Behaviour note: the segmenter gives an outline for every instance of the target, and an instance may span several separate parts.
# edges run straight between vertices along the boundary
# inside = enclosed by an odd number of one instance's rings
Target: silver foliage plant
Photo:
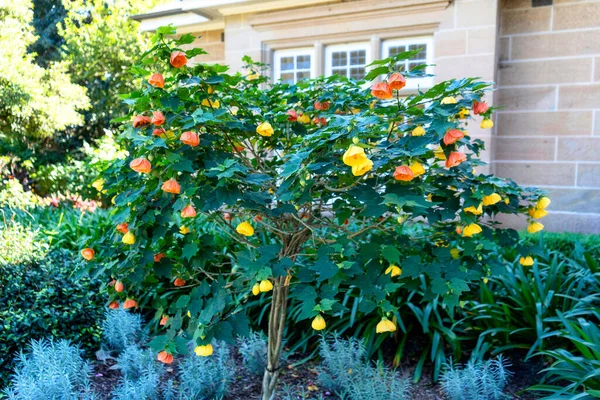
[[[367,360],[364,342],[356,338],[342,339],[336,335],[331,336],[322,336],[320,340],[320,353],[322,360],[322,365],[319,369],[319,374],[318,378],[321,385],[334,391],[344,400],[361,400],[365,399],[376,400],[386,400],[393,399],[398,400],[409,399],[410,386],[407,380],[399,376],[397,372],[389,369],[381,364],[374,365]]]
[[[91,367],[81,356],[81,350],[66,340],[55,341],[43,339],[41,340],[33,340],[30,345],[28,353],[22,352],[18,355],[17,364],[10,386],[4,393],[9,400],[49,400],[53,399],[72,400],[95,400],[90,381]]]
[[[102,324],[103,339],[105,346],[114,351],[121,352],[129,346],[136,344],[142,341],[144,337],[144,333],[142,327],[142,320],[140,315],[136,313],[131,313],[126,310],[120,308],[106,311],[104,320]]]
[[[451,361],[446,365],[446,369],[442,376],[441,381],[442,389],[446,396],[451,400],[495,400],[506,399],[509,397],[503,391],[506,384],[512,373],[507,369],[511,365],[500,356],[498,358],[485,361],[477,361],[471,360],[465,366],[455,365]]]
[[[214,349],[214,354],[210,357],[201,357],[193,355],[187,357],[179,364],[179,373],[180,381],[179,392],[180,399],[209,400],[217,399],[222,399],[227,393],[235,374],[235,365],[231,356],[229,347],[224,342],[218,342],[213,345]]]

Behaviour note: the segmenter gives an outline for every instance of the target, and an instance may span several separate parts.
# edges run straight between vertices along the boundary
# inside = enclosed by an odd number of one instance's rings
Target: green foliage
[[[577,249],[568,255],[558,252],[550,252],[546,257],[538,257],[536,263],[530,267],[523,267],[517,262],[507,265],[508,274],[490,279],[489,285],[481,285],[479,299],[465,303],[465,309],[469,317],[468,325],[480,332],[475,352],[483,353],[492,348],[492,355],[511,348],[528,349],[528,356],[548,346],[554,347],[560,344],[556,337],[548,334],[559,327],[558,315],[567,313],[574,316],[588,315],[590,306],[597,301],[600,288],[597,263],[588,251],[577,245]]]
[[[546,373],[541,383],[528,389],[537,392],[538,396],[547,395],[539,398],[550,399],[591,399],[600,397],[600,329],[598,325],[598,316],[596,307],[595,322],[588,321],[584,318],[577,318],[570,321],[565,314],[559,313],[559,318],[562,325],[561,329],[548,334],[548,336],[557,336],[566,340],[569,346],[540,352],[540,355],[547,356],[552,360],[552,364],[542,372]],[[570,315],[577,315],[575,312]]]
[[[66,250],[55,250],[50,252],[42,259],[36,259],[22,263],[3,264],[0,276],[0,302],[1,306],[0,315],[0,379],[4,379],[14,362],[13,355],[33,339],[45,338],[53,336],[84,344],[86,350],[96,350],[99,343],[100,333],[97,323],[101,316],[104,299],[99,293],[100,285],[98,281],[85,277],[76,277],[73,273],[82,266],[79,257]],[[9,249],[16,248],[10,245]]]
[[[74,134],[84,138],[98,138],[104,134],[104,129],[110,126],[110,121],[126,110],[119,95],[133,90],[135,83],[128,72],[130,65],[137,61],[143,50],[149,44],[148,38],[139,32],[139,23],[129,18],[132,15],[148,11],[161,0],[115,0],[108,2],[101,0],[76,0],[63,2],[67,12],[67,16],[58,28],[58,32],[64,41],[63,49],[63,59],[68,62],[71,75],[74,81],[87,88],[92,107],[85,115],[85,125],[75,130]]]
[[[450,400],[497,400],[509,398],[503,392],[505,386],[511,374],[508,369],[509,365],[500,355],[498,358],[486,361],[480,361],[470,360],[465,366],[455,365],[451,362],[446,365],[446,369],[442,376],[441,383],[443,391]]]
[[[30,177],[35,181],[34,188],[36,193],[42,196],[61,194],[77,194],[87,199],[100,199],[101,195],[91,184],[113,160],[124,157],[124,152],[119,149],[115,142],[111,133],[106,130],[106,135],[95,141],[95,147],[84,142],[83,147],[77,151],[67,155],[63,162],[39,165]]]
[[[23,226],[18,222],[14,221],[8,221],[4,224],[0,224],[0,260],[0,266],[28,264],[38,261],[44,258],[48,250],[48,243],[41,241],[37,241],[35,232]]]
[[[39,65],[46,67],[50,63],[61,59],[60,49],[64,40],[58,33],[57,26],[65,17],[67,13],[62,0],[32,0],[33,4],[33,24],[37,38],[37,41],[28,48],[28,51],[36,54],[35,62]]]
[[[133,245],[122,244],[120,234],[111,232],[100,241],[87,241],[86,246],[94,247],[98,257],[90,266],[95,273],[106,272],[123,281],[128,292],[114,296],[127,296],[156,311],[156,319],[166,313],[172,320],[152,343],[155,350],[179,351],[187,338],[204,345],[214,339],[228,340],[248,330],[243,308],[256,281],[273,280],[276,292],[289,285],[289,295],[299,307],[291,313],[296,321],[351,312],[345,296],[352,290],[356,306],[362,314],[394,317],[402,304],[392,301],[396,291],[420,292],[416,301],[436,299],[449,314],[469,288],[468,284],[504,272],[503,256],[497,252],[497,246],[514,247],[518,238],[516,231],[499,229],[484,216],[522,213],[541,196],[541,191],[520,188],[511,181],[472,173],[484,142],[466,137],[451,145],[441,140],[449,128],[465,129],[465,121],[456,117],[460,110],[481,99],[490,84],[471,79],[443,82],[427,91],[387,101],[376,101],[363,84],[337,76],[306,80],[294,86],[280,83],[259,88],[266,78],[252,79],[225,73],[226,66],[200,64],[173,69],[168,63],[171,53],[194,41],[190,34],[171,41],[172,28],[163,27],[153,39],[153,46],[131,70],[145,80],[153,72],[166,70],[165,89],[156,89],[145,82],[124,98],[130,111],[120,122],[161,109],[166,118],[164,136],[155,136],[151,125],[135,128],[128,122],[124,124],[118,141],[129,153],[128,159],[116,161],[105,173],[107,196],[115,196],[112,226],[126,222],[136,239]],[[356,177],[340,158],[355,140],[373,163],[372,171]],[[394,168],[420,162],[427,172],[407,183],[393,179]],[[460,147],[468,150],[468,158],[458,166],[446,168],[434,150],[441,149],[447,158]],[[505,200],[486,207],[481,217],[464,211],[464,207],[475,206],[493,192]],[[132,171],[128,163],[141,156],[151,162],[152,170],[145,175]],[[184,146],[178,138],[185,130],[201,134],[199,147]],[[290,111],[322,119],[312,125],[288,120]],[[473,224],[481,226],[482,232],[471,237],[457,233],[456,228]],[[176,179],[182,192],[175,196],[160,189],[168,179]],[[243,236],[234,230],[240,222],[250,222],[256,230],[253,236]],[[438,356],[441,340],[434,332],[430,334],[435,362],[440,365],[444,359]],[[392,73],[399,58],[377,61],[378,67]],[[397,279],[384,274],[390,264],[401,265],[403,272]],[[256,130],[265,121],[273,126],[273,136],[260,136]],[[181,218],[181,209],[191,204],[201,217]],[[425,136],[408,135],[417,124],[426,127]],[[172,282],[176,276],[186,280],[186,286],[174,289]],[[446,96],[459,98],[454,105],[442,101]],[[162,253],[167,256],[156,264],[152,255]],[[186,50],[189,58],[201,53],[200,49]],[[315,107],[315,101],[329,102],[329,108]],[[451,257],[450,249],[459,249],[459,258]],[[189,234],[180,234],[182,224],[191,230]],[[528,247],[517,246],[518,251],[529,255]],[[397,217],[407,218],[409,222],[397,223]],[[224,217],[224,210],[234,219]]]
[[[214,354],[209,357],[199,357],[193,354],[187,357],[179,364],[179,377],[180,379],[179,394],[181,398],[202,400],[219,399],[225,397],[235,374],[235,369],[229,348],[226,343],[218,342],[214,346]]]
[[[52,63],[46,69],[34,64],[34,55],[27,52],[27,48],[36,41],[32,24],[33,14],[30,0],[6,0],[0,7],[0,19],[2,26],[0,33],[0,52],[2,56],[0,63],[0,140],[17,141],[26,141],[30,138],[42,138],[73,125],[81,124],[83,120],[78,111],[89,107],[89,102],[84,88],[72,83],[64,63]]]
[[[322,335],[320,342],[320,354],[323,362],[319,370],[319,381],[321,385],[336,392],[343,399],[353,400],[372,399],[380,400],[395,399],[408,399],[409,385],[407,380],[400,378],[396,372],[387,370],[383,365],[372,366],[366,358],[366,351],[363,341],[353,338],[345,340],[336,335],[327,337]]]
[[[66,340],[55,341],[42,339],[38,341],[32,340],[29,346],[31,350],[27,353],[22,352],[18,358],[14,374],[11,378],[11,385],[5,392],[9,400],[51,400],[55,399],[74,400],[90,400],[94,398],[89,379],[91,368],[88,363],[83,360],[80,349]]]
[[[142,320],[140,314],[132,313],[128,311],[121,308],[106,310],[104,319],[102,323],[102,332],[103,342],[108,349],[116,351],[120,353],[129,347],[138,343],[143,339],[144,335],[142,328]]]

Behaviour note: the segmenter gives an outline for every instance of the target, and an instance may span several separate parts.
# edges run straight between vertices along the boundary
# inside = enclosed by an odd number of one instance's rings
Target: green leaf
[[[193,242],[194,243],[189,243],[184,246],[182,253],[182,257],[187,258],[185,259],[190,260],[198,251],[199,247],[197,243]]]
[[[397,248],[393,246],[389,245],[385,245],[383,246],[382,247],[382,254],[385,259],[392,264],[400,265],[400,256],[401,254]]]

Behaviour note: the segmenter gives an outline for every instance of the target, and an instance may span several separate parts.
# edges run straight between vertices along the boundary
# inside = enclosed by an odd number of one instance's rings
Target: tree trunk
[[[275,391],[280,369],[280,357],[282,346],[284,328],[285,327],[290,276],[285,277],[280,277],[276,278],[274,287],[268,326],[267,366],[264,374],[262,388],[262,400],[274,400]]]

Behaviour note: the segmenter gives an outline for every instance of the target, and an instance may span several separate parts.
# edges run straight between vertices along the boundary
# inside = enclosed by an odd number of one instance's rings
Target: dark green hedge
[[[531,234],[524,232],[520,234],[524,242],[528,244],[539,244],[541,240],[545,249],[552,251],[556,251],[569,255],[575,248],[576,243],[579,243],[585,249],[592,252],[594,254],[600,254],[600,235],[588,234],[581,234],[565,232],[564,233],[546,232]]]
[[[76,278],[75,272],[81,261],[77,254],[64,250],[53,250],[43,260],[22,264],[10,264],[0,267],[0,389],[4,385],[15,359],[15,353],[25,348],[32,339],[51,337],[62,339],[69,339],[88,350],[97,350],[99,345],[100,331],[98,325],[104,309],[104,300],[99,292],[99,282],[85,278]]]

